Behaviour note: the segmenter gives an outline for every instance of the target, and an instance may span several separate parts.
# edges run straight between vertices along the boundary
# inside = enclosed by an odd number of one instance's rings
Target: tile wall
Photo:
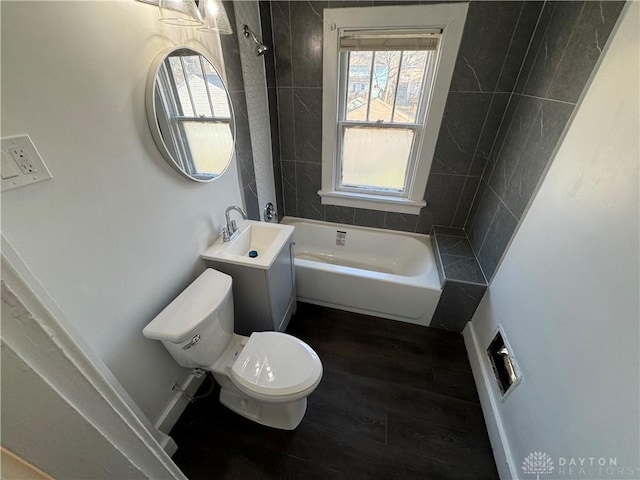
[[[622,9],[624,2],[611,1],[599,2],[594,1],[578,2],[545,2],[521,71],[511,96],[494,146],[489,156],[471,212],[465,224],[469,239],[487,279],[491,279],[551,160],[557,145]]]
[[[473,250],[463,229],[459,228],[434,226],[429,233],[434,253],[436,266],[441,283],[442,293],[430,325],[432,327],[461,333],[467,322],[471,319],[487,288],[487,283]]]
[[[285,214],[342,223],[428,233],[432,225],[464,226],[477,188],[542,6],[542,2],[471,2],[449,94],[434,160],[425,195],[428,205],[419,216],[321,205],[317,192],[321,184],[322,18],[324,8],[420,3],[416,2],[358,1],[288,1],[273,0],[269,2],[275,62],[275,88],[279,125],[279,144]]]
[[[329,8],[429,2],[363,0],[359,1],[296,1],[272,0],[264,3],[271,19],[269,33],[273,41],[273,72],[267,73],[273,123],[277,123],[279,134],[272,144],[279,152],[278,162],[274,151],[274,167],[281,167],[283,214],[342,223],[426,233],[435,225],[464,229],[469,241],[461,243],[441,235],[437,244],[452,251],[442,253],[440,267],[443,271],[443,293],[432,323],[436,327],[460,331],[471,318],[486,288],[482,278],[490,281],[552,157],[556,147],[622,9],[624,2],[566,1],[557,2],[473,1],[470,5],[425,195],[428,205],[418,216],[322,205],[317,194],[321,183],[322,9]]]
[[[464,227],[486,277],[491,278],[547,167],[564,129],[625,3],[617,1],[505,2],[471,1],[425,195],[428,205],[419,216],[323,205],[317,194],[321,181],[322,25],[322,9],[329,8],[411,3],[373,0],[353,1],[295,1],[273,0],[269,2],[275,62],[270,88],[277,105],[279,132],[278,138],[285,214],[342,223],[428,233],[432,225]]]

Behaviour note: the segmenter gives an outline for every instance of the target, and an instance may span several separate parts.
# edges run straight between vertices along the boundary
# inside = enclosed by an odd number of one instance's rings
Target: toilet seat
[[[304,397],[318,385],[322,376],[322,365],[318,356],[312,348],[302,341],[290,335],[277,332],[253,332],[231,368],[230,377],[235,385],[249,396],[269,402],[287,402]]]

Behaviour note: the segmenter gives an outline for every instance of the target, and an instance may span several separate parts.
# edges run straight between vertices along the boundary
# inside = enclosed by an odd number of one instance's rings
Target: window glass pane
[[[373,74],[372,90],[368,120],[390,122],[392,114],[401,55],[400,51],[375,51]]]
[[[348,57],[348,72],[345,120],[352,121],[390,122],[401,123],[416,123],[420,103],[425,72],[432,51],[384,51],[350,51]]]
[[[188,116],[192,116],[194,115],[192,106],[186,85],[184,72],[179,57],[168,57],[171,72],[175,81],[175,86],[177,90],[179,107],[182,115]]]
[[[346,120],[366,120],[367,116],[369,97],[369,92],[371,81],[371,68],[373,52],[349,52],[348,65],[348,77],[346,97]]]
[[[231,119],[231,112],[226,91],[220,81],[220,85],[209,82],[208,84],[211,100],[214,110],[214,118],[220,118]],[[219,77],[215,77],[219,80]]]
[[[194,174],[209,174],[218,175],[223,171],[227,164],[233,148],[233,139],[229,124],[221,122],[183,121],[182,125],[186,136],[194,167]]]
[[[200,61],[200,56],[182,56],[186,77],[194,105],[196,110],[195,115],[199,117],[213,117],[205,84],[204,75]]]
[[[231,117],[227,94],[222,81],[218,74],[212,65],[205,59],[204,63],[205,75],[213,109],[213,116],[219,118],[229,118]]]
[[[404,191],[406,173],[414,134],[414,130],[406,128],[381,128],[344,127],[342,149],[342,176],[341,185],[359,187],[400,191]]]
[[[431,52],[423,51],[403,51],[402,60],[399,75],[395,101],[394,117],[393,118],[394,122],[411,123],[415,123],[421,96],[424,75],[427,59]]]

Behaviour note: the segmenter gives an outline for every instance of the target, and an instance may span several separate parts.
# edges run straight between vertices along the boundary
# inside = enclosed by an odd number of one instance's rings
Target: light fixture
[[[197,27],[198,31],[209,32],[217,32],[220,34],[233,34],[233,29],[227,15],[221,0],[137,0],[140,2],[158,6],[160,10],[160,21],[164,23],[172,25]]]
[[[172,25],[185,26],[198,26],[203,25],[203,20],[199,11],[193,0],[159,0],[158,3],[160,12],[160,16],[159,20],[164,23]]]
[[[233,32],[232,27],[222,4],[221,0],[199,0],[199,11],[204,24],[196,28],[197,30],[207,32],[218,32],[221,34],[232,34]]]

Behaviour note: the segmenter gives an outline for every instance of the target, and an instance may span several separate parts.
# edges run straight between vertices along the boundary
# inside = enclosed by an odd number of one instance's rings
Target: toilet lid
[[[231,370],[234,379],[242,386],[251,391],[266,395],[287,395],[303,391],[316,383],[322,374],[322,365],[319,358],[312,348],[300,340],[287,334],[276,332],[254,332],[234,363]]]

